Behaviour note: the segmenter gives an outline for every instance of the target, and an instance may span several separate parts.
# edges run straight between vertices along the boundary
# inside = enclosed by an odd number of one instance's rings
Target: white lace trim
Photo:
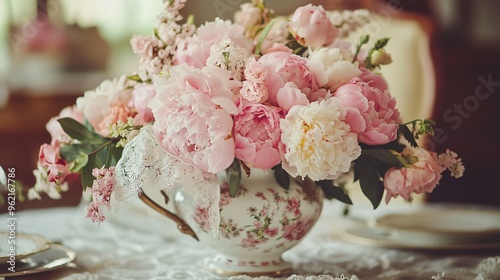
[[[220,189],[217,176],[212,174],[208,174],[197,168],[191,165],[186,164],[163,149],[156,140],[152,126],[145,126],[133,140],[131,140],[124,150],[121,158],[117,164],[115,171],[116,183],[112,198],[112,203],[113,209],[119,210],[125,204],[142,192],[142,187],[147,186],[157,190],[158,192],[162,190],[168,192],[172,190],[174,186],[182,187],[186,194],[193,197],[196,204],[201,207],[209,210],[209,224],[215,236],[217,236],[220,222],[219,209]]]

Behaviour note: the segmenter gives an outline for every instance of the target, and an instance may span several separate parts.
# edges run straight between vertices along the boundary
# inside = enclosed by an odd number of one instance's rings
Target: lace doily
[[[120,209],[125,204],[142,192],[145,187],[159,192],[162,190],[169,192],[176,186],[182,188],[186,194],[192,197],[198,206],[208,209],[209,213],[209,224],[215,235],[217,235],[220,221],[219,210],[220,189],[217,177],[216,175],[204,173],[203,171],[181,161],[163,149],[156,140],[152,126],[145,126],[140,131],[138,135],[133,139],[129,143],[125,148],[121,158],[117,164],[115,171],[116,186],[111,200],[114,209]]]

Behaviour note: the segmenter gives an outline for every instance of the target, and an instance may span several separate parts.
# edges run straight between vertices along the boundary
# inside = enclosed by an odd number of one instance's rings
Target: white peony
[[[335,179],[343,173],[348,172],[351,166],[351,162],[360,156],[361,150],[357,141],[357,135],[350,130],[350,126],[345,123],[346,113],[346,108],[342,106],[337,98],[334,97],[320,102],[313,102],[306,106],[295,106],[291,108],[286,117],[280,121],[282,133],[281,140],[286,147],[282,166],[290,175],[303,177],[307,176],[314,180]]]
[[[318,81],[318,85],[321,87],[327,87],[333,91],[341,85],[348,83],[354,78],[360,75],[361,73],[358,66],[358,62],[352,63],[352,55],[339,48],[321,48],[315,51],[311,51],[309,57],[309,62],[308,66],[310,70],[316,77]]]

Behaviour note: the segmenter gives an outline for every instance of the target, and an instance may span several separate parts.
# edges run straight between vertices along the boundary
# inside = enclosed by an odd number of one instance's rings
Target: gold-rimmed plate
[[[63,245],[57,244],[51,244],[47,250],[29,256],[25,258],[16,260],[15,272],[8,270],[8,267],[4,267],[0,268],[0,277],[6,277],[24,275],[45,272],[68,266],[76,257],[76,253]]]
[[[382,229],[376,228],[366,225],[357,225],[348,228],[335,235],[326,238],[337,238],[354,243],[373,246],[397,249],[422,250],[485,250],[500,249],[500,240],[492,240],[473,242],[444,242],[444,243],[432,238],[417,238],[415,239],[409,238],[404,239],[391,237],[391,232]]]
[[[433,207],[423,208],[411,213],[406,213],[390,214],[379,218],[374,221],[373,226],[382,230],[391,231],[391,237],[401,239],[435,239],[436,242],[460,243],[477,243],[478,241],[495,240],[500,240],[500,210],[488,208],[476,208],[458,207],[455,206],[451,207]]]
[[[9,232],[0,232],[0,262],[1,266],[6,266],[8,261],[14,261],[22,259],[34,254],[47,250],[50,246],[50,242],[45,238],[37,235],[18,233],[14,231]]]

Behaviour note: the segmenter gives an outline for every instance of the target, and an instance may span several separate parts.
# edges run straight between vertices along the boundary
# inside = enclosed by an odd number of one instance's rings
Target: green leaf
[[[364,156],[360,156],[355,162],[354,169],[355,177],[359,178],[360,185],[361,189],[364,194],[370,201],[373,205],[374,209],[378,207],[382,199],[384,191],[383,181],[376,170]]]
[[[402,128],[403,137],[409,142],[412,147],[418,147],[418,143],[417,143],[413,134],[409,128],[405,125],[400,126],[400,128],[401,130]]]
[[[384,149],[372,149],[368,150],[362,150],[362,154],[376,159],[382,162],[387,164],[392,167],[401,168],[404,166],[399,159],[399,156],[398,156],[396,151]]]
[[[377,50],[378,50],[386,46],[390,38],[381,38],[383,39],[379,39],[375,44],[374,48]]]
[[[231,165],[226,169],[226,174],[228,182],[229,192],[231,197],[235,197],[237,194],[240,186],[241,178],[241,170],[240,166],[239,161],[235,159]]]
[[[141,83],[142,81],[142,80],[138,74],[133,75],[127,76],[127,79],[137,82]],[[155,31],[156,33],[156,30]]]
[[[254,54],[259,55],[260,55],[260,51],[263,43],[265,39],[270,31],[272,27],[278,20],[283,20],[280,18],[274,18],[266,25],[260,34],[259,40],[255,50]]]
[[[66,145],[61,147],[60,150],[60,154],[63,159],[68,162],[72,162],[76,160],[78,158],[83,155],[89,154],[93,151],[98,148],[98,146],[84,143],[73,143],[75,144]]]
[[[65,133],[69,135],[71,138],[86,142],[88,143],[95,144],[103,143],[105,140],[103,137],[88,129],[86,126],[71,118],[62,118],[58,120]]]
[[[290,177],[288,173],[282,168],[281,164],[277,164],[273,169],[274,169],[274,176],[278,184],[285,189],[288,190],[290,185]]]
[[[90,155],[88,158],[88,164],[82,167],[81,172],[81,178],[82,186],[84,190],[88,187],[92,187],[94,179],[94,176],[92,175],[92,171],[94,168],[93,164],[92,163],[94,160],[95,155]]]
[[[325,198],[330,199],[334,198],[344,203],[352,205],[352,201],[344,189],[340,187],[334,185],[334,182],[331,180],[322,180],[320,181],[316,181],[315,183],[322,188],[323,192],[324,192]]]
[[[73,161],[70,167],[70,171],[74,173],[75,173],[81,170],[88,162],[88,156],[87,154],[83,154],[81,155]]]

